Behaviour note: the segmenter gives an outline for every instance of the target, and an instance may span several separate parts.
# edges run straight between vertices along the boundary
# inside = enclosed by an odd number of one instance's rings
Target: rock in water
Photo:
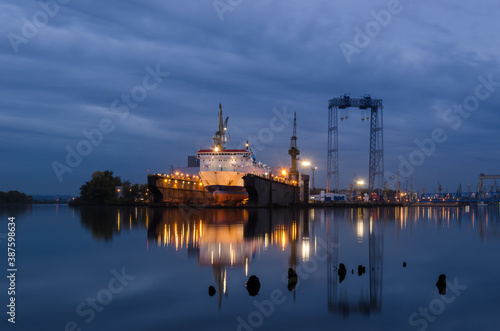
[[[259,280],[257,276],[253,275],[251,276],[250,276],[246,284],[246,288],[250,296],[256,296],[258,293],[260,289],[261,285]]]
[[[444,295],[446,294],[446,276],[445,274],[441,274],[440,276],[439,274],[439,278],[436,284],[437,288],[438,288],[439,294]]]
[[[341,262],[338,270],[339,282],[340,283],[345,279],[346,273],[346,268],[344,264],[342,263]]]
[[[210,296],[214,296],[216,294],[216,290],[214,286],[210,286],[208,290]]]
[[[290,267],[288,270],[288,287],[289,291],[291,291],[295,288],[298,281],[297,273]]]
[[[366,268],[364,266],[360,265],[358,265],[358,276],[360,276],[366,272]]]

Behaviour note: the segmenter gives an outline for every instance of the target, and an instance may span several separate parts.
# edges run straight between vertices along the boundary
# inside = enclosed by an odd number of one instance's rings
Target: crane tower
[[[382,112],[383,106],[382,99],[373,99],[368,95],[361,98],[350,98],[347,94],[342,97],[329,100],[328,127],[327,176],[327,191],[333,191],[337,192],[339,188],[339,160],[338,137],[338,110],[344,111],[346,115],[341,117],[341,120],[348,118],[347,108],[355,107],[360,109],[361,112],[365,112],[370,111],[370,117],[366,116],[367,121],[370,118],[370,140],[369,163],[369,189],[370,193],[374,191],[375,185],[375,178],[378,177],[378,183],[379,195],[381,195],[384,179],[384,163],[383,140],[383,119]],[[363,121],[366,117],[361,117]]]

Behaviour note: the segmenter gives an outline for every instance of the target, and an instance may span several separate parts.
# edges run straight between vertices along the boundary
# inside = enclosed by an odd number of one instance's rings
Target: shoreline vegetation
[[[11,191],[3,192],[5,191],[0,191],[0,204],[25,204],[32,203],[32,196],[18,191]]]
[[[67,203],[71,206],[138,206],[146,205],[148,200],[148,191],[147,184],[133,184],[127,180],[123,182],[119,176],[113,176],[113,171],[108,170],[104,171],[96,171],[92,174],[92,178],[80,187],[80,196]]]

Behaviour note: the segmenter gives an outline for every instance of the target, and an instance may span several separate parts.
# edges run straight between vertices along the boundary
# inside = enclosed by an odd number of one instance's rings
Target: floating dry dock
[[[164,174],[150,174],[148,177],[148,188],[153,196],[153,202],[158,204],[173,205],[201,205],[210,204],[212,200],[210,193],[206,192],[203,186],[201,179],[197,176],[193,176],[181,174],[174,174],[170,175]]]

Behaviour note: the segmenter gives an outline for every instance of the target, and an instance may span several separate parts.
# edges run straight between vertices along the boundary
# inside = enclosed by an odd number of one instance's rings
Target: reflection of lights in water
[[[314,240],[314,255],[316,255],[317,249],[317,238],[315,235]]]
[[[214,255],[212,250],[211,252],[211,264],[213,264],[214,260]]]
[[[234,252],[232,248],[232,244],[230,244],[230,260],[231,266],[233,266],[235,258],[235,256]]]
[[[269,234],[265,233],[265,247],[267,250],[268,246],[268,235]]]
[[[284,230],[280,231],[282,232],[282,250],[284,251],[286,243],[285,231]]]
[[[302,243],[302,261],[306,262],[309,261],[310,253],[310,246],[309,239],[308,237],[304,237]]]
[[[184,231],[185,227],[183,222],[182,230],[181,241],[181,249],[183,248],[183,244],[185,235],[184,236],[185,232],[185,229]]]
[[[120,231],[120,210],[118,210],[117,223],[118,231]]]
[[[164,245],[168,244],[167,243],[167,227],[165,223],[164,230]]]
[[[364,225],[362,221],[358,221],[357,228],[357,238],[359,243],[361,243],[363,241],[364,229]]]
[[[246,258],[245,261],[245,276],[248,276],[248,258]]]
[[[371,235],[373,231],[373,216],[370,216],[369,231]]]
[[[292,240],[296,240],[297,238],[297,225],[295,221],[294,221],[292,225]]]
[[[178,250],[179,242],[178,234],[177,223],[174,223],[174,227],[175,243],[176,251]]]
[[[223,283],[223,292],[225,295],[226,291],[226,270],[224,270]]]

